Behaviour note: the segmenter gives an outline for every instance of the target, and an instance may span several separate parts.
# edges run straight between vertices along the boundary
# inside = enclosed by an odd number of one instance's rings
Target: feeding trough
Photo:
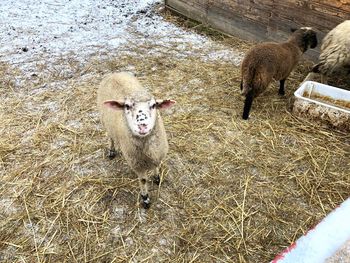
[[[271,263],[291,263],[302,262],[313,263],[324,262],[328,263],[341,262],[348,262],[350,253],[349,249],[350,241],[350,229],[348,226],[348,219],[350,215],[350,199],[347,199],[337,208],[324,218],[321,222],[290,246],[277,256],[275,258]]]
[[[314,81],[305,81],[294,94],[296,99],[295,100],[293,108],[293,113],[296,115],[317,121],[344,130],[350,130],[350,91],[319,83]]]

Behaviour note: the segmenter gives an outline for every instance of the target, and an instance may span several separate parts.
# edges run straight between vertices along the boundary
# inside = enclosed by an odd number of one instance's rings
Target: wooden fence
[[[318,33],[320,41],[327,32],[343,21],[350,19],[350,0],[280,0],[282,1],[274,0],[165,0],[166,6],[170,9],[187,17],[207,25],[221,31],[244,39],[256,41],[265,41],[270,40],[279,42],[287,39],[291,28],[297,28],[303,26],[309,26],[315,28]],[[307,55],[315,60],[318,56],[319,49],[308,51]]]

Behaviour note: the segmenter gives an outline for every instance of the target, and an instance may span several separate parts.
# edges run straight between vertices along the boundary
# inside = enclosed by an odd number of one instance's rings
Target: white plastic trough
[[[316,100],[311,97],[305,96],[306,91],[308,94],[315,93],[334,100],[340,100],[350,104],[350,91],[323,84],[313,81],[306,81],[294,92],[295,100],[293,108],[293,113],[297,115],[315,120],[318,120],[329,125],[343,129],[350,130],[350,110],[336,105],[330,104]]]
[[[271,263],[318,263],[327,262],[327,261],[346,241],[350,240],[350,198],[349,198],[344,202],[321,221],[317,226],[310,230],[303,236],[277,256],[275,258]],[[341,259],[334,262],[344,262]]]

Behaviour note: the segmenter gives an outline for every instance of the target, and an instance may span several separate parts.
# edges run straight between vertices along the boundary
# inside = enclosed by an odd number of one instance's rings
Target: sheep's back
[[[110,99],[122,100],[126,98],[126,97],[137,98],[137,100],[147,100],[152,98],[151,94],[147,90],[147,89],[142,86],[138,79],[129,73],[125,72],[118,73],[114,73],[109,75],[101,82],[100,87],[102,89],[112,97]]]
[[[110,100],[123,100],[125,96],[126,86],[123,82],[123,78],[119,78],[119,73],[117,74],[112,74],[106,77],[101,83],[97,91],[97,103],[101,121],[109,136],[118,144],[117,138],[124,138],[127,134],[128,128],[126,124],[126,120],[122,110],[115,110],[105,106],[103,102]],[[123,77],[123,75],[120,76]]]
[[[324,38],[322,42],[321,51],[319,59],[321,64],[323,65],[321,69],[322,73],[327,73],[327,71],[332,71],[334,68],[346,65],[350,65],[350,19],[337,26],[328,33]]]
[[[321,52],[326,49],[327,49],[328,46],[337,44],[340,45],[347,45],[349,49],[350,41],[350,20],[345,21],[334,28],[326,35],[322,41]]]
[[[254,86],[256,95],[262,92],[268,86],[272,79],[279,80],[284,79],[288,76],[295,65],[295,58],[293,53],[297,52],[299,57],[299,51],[289,50],[292,48],[283,44],[271,42],[266,42],[253,47],[247,54],[242,62],[241,68],[243,83],[243,94],[247,92],[246,84]]]

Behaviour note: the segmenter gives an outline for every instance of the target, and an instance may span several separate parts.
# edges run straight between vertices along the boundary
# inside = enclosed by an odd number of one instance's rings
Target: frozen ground
[[[2,2],[0,6],[0,60],[16,66],[28,73],[32,73],[38,70],[36,66],[44,64],[50,64],[67,56],[74,57],[80,62],[87,60],[93,55],[102,59],[112,52],[125,53],[132,53],[134,48],[140,48],[136,55],[140,55],[144,52],[157,54],[164,52],[171,53],[175,56],[184,57],[188,55],[195,55],[202,59],[217,60],[228,60],[237,65],[241,59],[242,53],[227,50],[227,48],[215,43],[207,38],[194,33],[185,31],[166,21],[156,13],[157,5],[162,2],[158,0],[72,0],[26,0],[20,1],[8,0]],[[152,49],[147,48],[142,51],[142,46],[148,46],[152,45]]]

